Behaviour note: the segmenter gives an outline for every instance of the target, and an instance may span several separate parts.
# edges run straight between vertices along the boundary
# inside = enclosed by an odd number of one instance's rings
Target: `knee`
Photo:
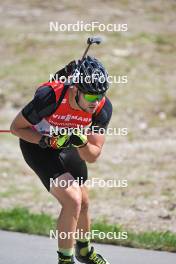
[[[67,205],[70,209],[71,211],[72,209],[77,211],[81,209],[81,197],[77,196],[78,197],[72,197],[68,199],[68,204]]]
[[[76,193],[73,197],[73,195],[69,196],[68,194],[67,198],[62,205],[62,209],[63,208],[69,211],[71,213],[69,214],[75,215],[79,215],[81,208],[81,197],[82,199],[81,195],[77,194]]]

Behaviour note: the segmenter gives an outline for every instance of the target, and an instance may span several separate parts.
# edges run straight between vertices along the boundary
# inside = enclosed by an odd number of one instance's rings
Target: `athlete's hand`
[[[58,149],[68,147],[69,143],[70,136],[66,134],[64,135],[60,135],[51,137],[49,141],[49,144],[51,148]]]
[[[73,131],[70,137],[69,142],[70,142],[72,146],[80,148],[78,147],[81,147],[85,146],[88,142],[87,136],[83,134],[78,130],[74,131]]]
[[[73,130],[71,134],[64,133],[66,134],[62,134],[55,136],[50,137],[48,136],[43,136],[40,141],[39,143],[40,147],[44,148],[49,147],[55,149],[60,149],[65,148],[70,146],[70,145],[77,148],[85,146],[88,143],[87,136],[83,134],[78,130],[74,131]]]

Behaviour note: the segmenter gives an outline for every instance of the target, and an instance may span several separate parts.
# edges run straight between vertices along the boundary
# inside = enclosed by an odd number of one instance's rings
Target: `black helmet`
[[[103,65],[95,58],[90,56],[86,56],[83,60],[78,60],[76,70],[73,76],[76,77],[76,81],[78,84],[78,89],[84,93],[95,94],[104,94],[107,90],[109,88],[109,84],[107,78],[108,78],[108,74],[105,69]]]

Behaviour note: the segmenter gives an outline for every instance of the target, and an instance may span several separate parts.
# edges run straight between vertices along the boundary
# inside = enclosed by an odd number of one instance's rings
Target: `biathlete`
[[[19,138],[20,146],[24,159],[29,166],[39,177],[41,181],[49,192],[58,200],[62,207],[58,220],[57,232],[73,233],[78,230],[82,230],[83,234],[90,232],[90,218],[88,208],[89,199],[87,189],[85,183],[88,177],[86,162],[91,163],[95,162],[100,155],[105,139],[105,133],[98,133],[102,128],[106,129],[111,118],[112,112],[112,106],[110,101],[106,95],[109,85],[107,79],[108,75],[103,65],[95,57],[86,56],[83,60],[73,61],[57,73],[67,77],[74,73],[75,68],[79,69],[78,83],[72,83],[66,85],[60,81],[53,80],[40,85],[36,91],[34,97],[20,112],[15,118],[11,125],[11,132]],[[77,260],[82,263],[93,264],[108,264],[109,262],[96,252],[94,248],[90,246],[90,241],[86,236],[77,240],[74,251],[74,237],[68,237],[65,239],[58,238],[58,264],[74,264],[74,254]],[[77,129],[71,133],[62,133],[51,135],[51,126],[55,128],[64,129],[76,128],[80,127],[85,128],[89,127],[90,131],[95,127],[94,133],[85,133],[81,132]],[[94,81],[87,83],[86,78],[96,74]],[[59,183],[63,181],[70,184],[65,184],[63,188]],[[51,179],[58,182],[57,186],[51,183]],[[96,76],[105,78],[103,82]]]

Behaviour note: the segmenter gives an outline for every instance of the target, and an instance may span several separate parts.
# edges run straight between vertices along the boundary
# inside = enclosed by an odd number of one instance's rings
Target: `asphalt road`
[[[25,234],[13,232],[0,231],[0,264],[57,264],[57,256],[56,252],[57,248],[57,244],[56,240],[52,240],[45,237]],[[176,254],[174,253],[162,252],[146,250],[136,249],[107,245],[95,244],[96,250],[100,252],[103,256],[109,260],[110,264],[176,264]]]

